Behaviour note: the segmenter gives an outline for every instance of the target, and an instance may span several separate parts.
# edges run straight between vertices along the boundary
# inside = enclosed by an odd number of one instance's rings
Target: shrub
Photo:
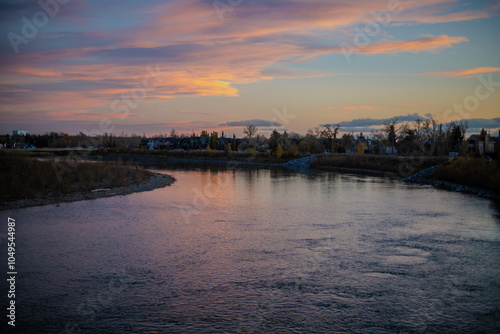
[[[470,158],[461,157],[448,164],[439,166],[434,170],[433,179],[446,181],[489,190],[500,194],[500,169],[497,163],[492,161],[488,161],[483,158]]]
[[[275,151],[276,157],[277,159],[281,159],[283,152],[281,145],[278,144],[277,148],[276,149],[276,153]]]

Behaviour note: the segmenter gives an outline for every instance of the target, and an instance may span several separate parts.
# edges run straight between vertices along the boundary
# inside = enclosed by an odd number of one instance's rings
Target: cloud
[[[161,67],[163,81],[147,91],[146,103],[163,102],[177,97],[196,96],[239,96],[237,85],[279,78],[312,78],[335,75],[326,71],[296,69],[293,64],[313,61],[316,57],[333,53],[343,54],[341,42],[353,44],[354,29],[374,21],[372,14],[388,10],[388,0],[362,0],[354,2],[339,0],[295,0],[245,1],[224,14],[223,21],[219,18],[211,0],[151,0],[146,7],[142,2],[124,1],[120,7],[106,2],[74,1],[60,7],[59,11],[38,34],[26,44],[19,45],[20,53],[15,55],[7,37],[0,40],[0,61],[3,65],[0,71],[0,103],[24,115],[29,111],[100,109],[101,114],[109,113],[110,103],[124,94],[131,94],[143,81],[148,74],[146,67]],[[490,15],[483,8],[470,10],[470,5],[455,6],[456,0],[402,1],[403,12],[391,15],[393,24],[427,24],[476,20]],[[380,34],[365,46],[355,48],[353,52],[365,55],[430,52],[434,53],[467,41],[466,37],[442,35],[393,41],[387,34]],[[7,1],[0,6],[2,23],[0,30],[4,37],[10,32],[21,33],[23,15],[30,18],[41,9],[36,1]]]
[[[461,79],[478,77],[489,73],[500,72],[500,67],[478,67],[480,68],[475,68],[456,70],[445,71],[431,72],[415,74],[415,75],[422,76],[440,77],[449,78],[459,78]]]
[[[424,24],[449,23],[454,22],[469,21],[488,18],[491,16],[486,10],[467,10],[460,12],[450,13],[441,15],[436,8],[434,8],[429,10],[430,9],[414,12],[407,12],[398,17],[396,23],[399,23],[403,25]],[[430,14],[427,16],[422,14],[426,12]]]
[[[395,116],[391,118],[378,119],[372,118],[368,118],[354,119],[350,121],[343,121],[338,124],[343,128],[352,128],[365,127],[380,126],[385,124],[389,122],[393,119],[397,119],[398,122],[408,122],[413,121],[417,119],[424,119],[427,117],[415,113],[413,114]]]
[[[474,129],[482,129],[480,128],[491,129],[500,128],[500,118],[487,119],[481,118],[475,118],[473,119],[469,119],[467,120],[469,127],[469,128]]]
[[[469,41],[466,37],[450,37],[446,35],[439,36],[430,36],[418,39],[398,41],[383,41],[362,46],[351,45],[347,47],[338,47],[330,49],[333,51],[342,52],[346,51],[361,54],[386,54],[406,52],[418,53],[421,52],[436,52],[446,48],[451,48],[455,44]]]
[[[220,124],[218,125],[221,126],[226,126],[235,127],[253,125],[257,127],[279,127],[283,125],[279,123],[274,121],[269,121],[257,119],[253,119],[251,120],[237,121],[233,121]]]
[[[432,116],[433,115],[427,115],[423,116],[415,113],[413,114],[395,116],[391,118],[380,119],[370,118],[355,119],[348,121],[340,122],[341,131],[346,132],[354,131],[357,132],[369,132],[374,130],[377,131],[381,129],[380,127],[394,119],[397,119],[398,123],[412,122],[418,119],[422,120]],[[475,118],[471,119],[465,119],[462,121],[467,121],[469,127],[468,129],[468,133],[473,133],[480,132],[483,128],[495,132],[500,129],[500,118],[494,118],[490,119],[482,118]],[[499,133],[492,133],[496,137]],[[323,127],[325,125],[319,125]]]

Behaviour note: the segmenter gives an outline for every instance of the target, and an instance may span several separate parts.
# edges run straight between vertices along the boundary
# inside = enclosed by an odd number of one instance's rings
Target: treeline
[[[373,132],[367,136],[363,134],[345,133],[340,137],[339,133],[342,128],[337,124],[327,124],[319,128],[309,129],[305,135],[300,135],[296,133],[280,133],[274,130],[269,138],[257,133],[257,129],[251,125],[245,128],[246,139],[243,148],[268,148],[274,152],[281,149],[286,152],[294,151],[303,154],[309,153],[314,154],[326,152],[333,153],[357,153],[412,155],[421,153],[431,156],[448,155],[449,152],[458,152],[467,153],[466,134],[468,127],[467,121],[453,122],[442,124],[433,119],[418,119],[412,122],[398,123],[397,118],[385,123],[381,131]]]
[[[31,147],[44,148],[73,148],[80,147],[84,148],[99,147],[139,148],[141,140],[141,137],[134,134],[131,136],[120,136],[104,133],[106,134],[95,136],[88,136],[81,132],[77,135],[71,135],[61,132],[59,133],[53,132],[42,134],[29,134],[25,136],[19,135],[13,136],[8,134],[0,135],[0,144],[7,148]]]
[[[289,155],[294,156],[327,152],[332,153],[383,154],[412,155],[422,153],[429,156],[437,156],[446,155],[450,152],[457,152],[466,155],[475,152],[468,152],[466,137],[468,126],[466,121],[443,123],[438,122],[431,118],[426,119],[417,119],[412,122],[399,123],[397,119],[390,120],[378,131],[372,131],[369,135],[349,133],[340,134],[342,128],[337,124],[328,124],[308,130],[305,135],[285,131],[281,133],[275,129],[268,137],[258,133],[258,129],[253,125],[246,126],[243,131],[245,139],[237,139],[235,135],[227,137],[225,133],[203,131],[199,134],[177,134],[175,128],[171,130],[168,136],[161,133],[153,138],[176,139],[175,145],[157,146],[164,149],[198,149],[235,151],[256,150],[260,152],[270,151],[276,155]],[[78,147],[87,148],[146,149],[147,138],[133,134],[130,136],[107,134],[96,136],[88,136],[83,133],[76,135],[70,135],[63,133],[52,132],[41,135],[14,136],[6,135],[0,136],[0,143],[10,148],[20,144],[42,148],[71,148]],[[190,142],[190,138],[198,138],[203,140],[191,141],[202,145],[194,145]]]

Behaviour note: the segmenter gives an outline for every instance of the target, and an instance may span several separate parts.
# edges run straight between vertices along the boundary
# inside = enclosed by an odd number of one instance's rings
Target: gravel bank
[[[62,203],[109,197],[120,195],[124,195],[152,190],[165,187],[171,185],[175,180],[173,177],[163,174],[156,173],[146,181],[126,187],[119,187],[108,189],[97,189],[90,192],[82,192],[53,196],[50,194],[39,194],[34,198],[1,203],[0,204],[0,211],[5,210],[24,208],[35,206],[50,205]]]

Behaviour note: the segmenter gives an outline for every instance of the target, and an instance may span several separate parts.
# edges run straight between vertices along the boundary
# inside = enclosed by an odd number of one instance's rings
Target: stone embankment
[[[404,182],[425,185],[431,185],[435,187],[440,189],[444,189],[450,191],[472,194],[482,198],[493,199],[499,199],[499,196],[489,191],[482,189],[467,186],[445,181],[432,179],[434,171],[439,165],[437,165],[421,171],[401,180]]]
[[[316,155],[313,155],[309,156],[297,159],[291,160],[283,164],[283,166],[290,168],[297,169],[309,168],[312,162],[316,159]]]

